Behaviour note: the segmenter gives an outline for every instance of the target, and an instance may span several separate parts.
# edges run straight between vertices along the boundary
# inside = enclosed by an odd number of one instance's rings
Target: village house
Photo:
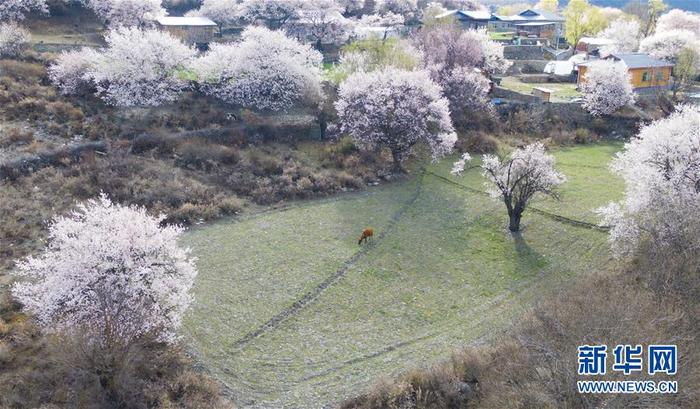
[[[436,19],[440,19],[453,18],[461,24],[462,28],[467,29],[484,29],[488,27],[491,21],[498,20],[498,17],[486,11],[475,11],[451,10],[436,16]]]
[[[662,60],[656,59],[646,54],[640,53],[630,53],[624,54],[620,53],[618,54],[612,54],[603,59],[622,62],[627,67],[631,77],[632,86],[634,90],[639,92],[647,90],[652,90],[660,88],[667,88],[670,84],[670,79],[672,72],[673,64]],[[578,64],[578,76],[577,83],[581,84],[585,79],[586,70],[593,64],[601,60],[596,60]]]
[[[556,13],[544,10],[536,9],[528,9],[516,15],[510,16],[497,16],[498,20],[502,22],[500,26],[504,30],[513,30],[517,31],[519,35],[553,39],[555,43],[564,36],[564,23],[565,19],[560,15]]]
[[[218,32],[218,25],[207,17],[179,17],[165,16],[156,19],[157,26],[162,30],[167,32],[187,43],[201,47],[205,47],[212,41]]]

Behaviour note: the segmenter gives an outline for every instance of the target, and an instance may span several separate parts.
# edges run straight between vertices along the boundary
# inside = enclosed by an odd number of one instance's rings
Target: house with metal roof
[[[478,29],[487,28],[490,21],[498,20],[498,17],[487,11],[452,10],[441,14],[435,17],[437,19],[453,18],[461,24],[464,29]]]
[[[604,60],[609,60],[623,63],[627,68],[631,76],[632,85],[635,91],[651,90],[661,88],[667,88],[670,84],[673,64],[667,61],[660,60],[643,53],[617,53],[606,57],[602,60],[596,60],[578,64],[578,79],[577,81],[580,85],[585,79],[586,71],[593,65],[597,64]]]
[[[211,42],[218,32],[218,25],[210,19],[205,17],[184,17],[164,16],[156,19],[156,23],[159,29],[168,32],[174,36],[181,39],[187,43],[199,46],[205,46]]]
[[[516,15],[508,16],[496,16],[501,23],[502,28],[516,31],[522,36],[528,37],[547,38],[556,44],[564,35],[564,25],[565,19],[559,14],[545,10],[537,9],[528,9]]]

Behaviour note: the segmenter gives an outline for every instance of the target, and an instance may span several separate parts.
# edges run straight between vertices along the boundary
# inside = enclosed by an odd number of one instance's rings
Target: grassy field
[[[449,176],[450,161],[446,160],[411,180],[321,201],[298,203],[282,211],[272,211],[194,229],[183,240],[198,257],[199,275],[194,290],[196,300],[184,322],[184,336],[205,366],[233,392],[241,407],[318,408],[358,392],[380,377],[445,358],[451,349],[488,338],[519,318],[536,297],[576,274],[584,274],[605,266],[610,261],[604,232],[576,226],[531,212],[526,213],[521,236],[507,233],[505,210],[500,203],[449,182],[440,176],[473,189],[484,190],[483,179],[476,169],[459,178]],[[621,196],[621,185],[605,168],[617,145],[600,144],[556,151],[559,167],[569,178],[560,203],[544,199],[535,204],[537,208],[584,221],[596,221],[591,210]],[[379,235],[372,245],[359,249],[355,240],[364,226],[373,226]]]
[[[521,93],[531,95],[533,87],[541,87],[550,89],[553,91],[552,96],[552,102],[561,102],[570,100],[581,96],[580,92],[576,90],[576,83],[526,83],[515,77],[510,76],[502,78],[500,85],[504,88]]]

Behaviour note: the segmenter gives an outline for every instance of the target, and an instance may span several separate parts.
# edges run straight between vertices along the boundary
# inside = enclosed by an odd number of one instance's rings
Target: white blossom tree
[[[196,274],[194,263],[187,250],[179,247],[177,241],[184,229],[176,226],[161,227],[160,223],[165,216],[151,217],[144,208],[114,204],[103,194],[97,199],[87,201],[67,216],[55,218],[49,226],[48,246],[40,255],[18,262],[17,275],[30,280],[16,283],[11,290],[13,294],[37,319],[40,325],[50,331],[81,333],[108,347],[125,344],[143,335],[154,335],[166,342],[174,341],[184,312],[190,304],[192,298],[189,292]]]
[[[19,55],[27,48],[31,38],[29,31],[12,22],[0,23],[0,57],[15,57]]]
[[[667,13],[658,18],[656,29],[656,33],[675,30],[687,30],[693,32],[695,36],[700,36],[700,15],[678,9],[672,9]]]
[[[290,35],[302,41],[310,41],[315,44],[320,49],[323,44],[341,44],[348,40],[352,27],[351,21],[345,18],[342,14],[342,7],[334,0],[316,0],[316,1],[304,3],[300,10],[297,11],[297,16],[293,19],[287,22],[285,31]]]
[[[607,28],[598,34],[599,37],[611,40],[615,43],[601,48],[602,54],[623,53],[627,53],[636,52],[639,47],[639,35],[641,28],[639,22],[633,19],[628,19],[621,18],[613,20]]]
[[[391,152],[395,171],[401,171],[401,163],[417,143],[424,143],[431,149],[434,160],[451,151],[457,139],[450,119],[448,101],[442,96],[440,87],[431,80],[428,73],[424,71],[405,71],[392,68],[368,73],[358,72],[350,76],[340,86],[336,103],[341,132],[350,136],[361,149],[371,149],[381,146],[389,148]]]
[[[23,20],[26,14],[33,12],[48,13],[48,7],[45,0],[2,0],[0,3],[0,21],[10,20],[11,21]]]
[[[242,18],[242,6],[238,0],[203,0],[199,10],[193,10],[187,13],[188,16],[203,16],[208,18],[222,26],[230,26],[239,22]]]
[[[263,27],[250,27],[243,31],[241,42],[226,44],[212,44],[208,53],[194,62],[192,68],[203,91],[228,103],[261,110],[285,110],[297,103],[317,104],[321,97],[321,71],[322,55],[310,47],[286,36],[281,31],[272,31]]]
[[[269,28],[276,29],[284,27],[287,22],[297,17],[299,11],[307,0],[242,0],[241,4],[239,8],[240,16],[246,22],[265,25]]]
[[[556,188],[566,181],[566,177],[554,168],[555,160],[553,156],[546,153],[544,144],[537,142],[514,150],[508,159],[502,159],[495,155],[484,155],[481,162],[482,173],[488,180],[487,185],[488,191],[492,198],[502,200],[507,209],[509,220],[509,230],[513,232],[519,232],[522,216],[532,198],[537,195],[546,195],[558,197]],[[472,158],[466,153],[454,166],[452,170],[452,174],[459,174],[463,172],[467,162]]]
[[[383,28],[382,38],[385,42],[389,38],[389,34],[405,24],[406,20],[403,15],[388,12],[383,14],[375,14],[363,15],[359,20],[356,27],[360,29],[367,27],[368,28]]]
[[[78,95],[93,91],[95,87],[93,80],[89,74],[98,58],[98,51],[90,48],[82,48],[84,49],[63,52],[57,57],[56,61],[49,66],[48,71],[49,78],[62,94],[67,95]]]
[[[94,81],[99,96],[110,104],[120,106],[156,106],[175,101],[180,93],[189,87],[189,82],[181,73],[195,56],[195,50],[185,45],[179,40],[167,33],[156,30],[144,30],[134,27],[121,27],[106,34],[107,49],[97,54],[94,62],[89,68],[87,76]]]
[[[631,77],[625,65],[619,62],[615,62],[606,60],[600,60],[592,63],[587,66],[580,88],[583,95],[583,101],[582,106],[594,115],[608,115],[613,113],[623,107],[634,102],[634,94],[631,82]]]
[[[657,58],[666,60],[672,62],[676,61],[682,50],[689,49],[696,51],[700,50],[700,38],[690,30],[671,30],[658,32],[653,35],[643,39],[640,45],[640,51],[651,55]]]
[[[96,14],[99,17],[113,27],[124,26],[136,26],[143,27],[151,25],[155,19],[166,14],[165,10],[161,4],[161,0],[87,0],[87,4]]]
[[[696,108],[685,105],[666,118],[658,120],[642,128],[637,136],[631,140],[612,162],[611,169],[625,181],[625,192],[624,201],[599,209],[603,224],[612,226],[609,239],[617,255],[624,255],[633,252],[641,239],[649,239],[658,245],[672,249],[674,253],[700,252],[700,243],[697,239],[697,216],[700,212],[700,120]]]
[[[329,77],[334,82],[339,83],[346,79],[350,74],[360,71],[369,72],[390,67],[407,70],[412,70],[418,67],[421,61],[421,54],[410,41],[403,39],[391,39],[385,41],[377,39],[358,40],[344,47],[339,57],[339,61],[335,66]]]

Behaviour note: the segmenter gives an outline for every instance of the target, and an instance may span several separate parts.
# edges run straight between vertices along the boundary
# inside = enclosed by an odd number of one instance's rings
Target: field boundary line
[[[561,223],[567,224],[576,227],[580,227],[603,232],[606,232],[610,230],[610,226],[602,226],[595,224],[570,218],[546,211],[532,206],[528,206],[527,209]],[[426,173],[439,179],[444,182],[451,184],[468,191],[485,196],[490,196],[487,192],[467,186],[449,179],[443,176],[426,169]]]
[[[326,278],[290,305],[278,313],[254,330],[246,334],[233,343],[237,353],[249,343],[253,340],[274,329],[289,318],[293,316],[305,307],[313,302],[327,289],[342,279],[361,257],[367,253],[375,245],[368,245],[363,247],[348,259],[331,275]],[[421,168],[420,173],[416,179],[416,186],[414,191],[409,198],[390,218],[385,228],[377,234],[377,238],[381,239],[387,235],[396,225],[400,220],[404,214],[415,202],[419,196],[422,190],[423,179],[426,171],[425,168]]]

